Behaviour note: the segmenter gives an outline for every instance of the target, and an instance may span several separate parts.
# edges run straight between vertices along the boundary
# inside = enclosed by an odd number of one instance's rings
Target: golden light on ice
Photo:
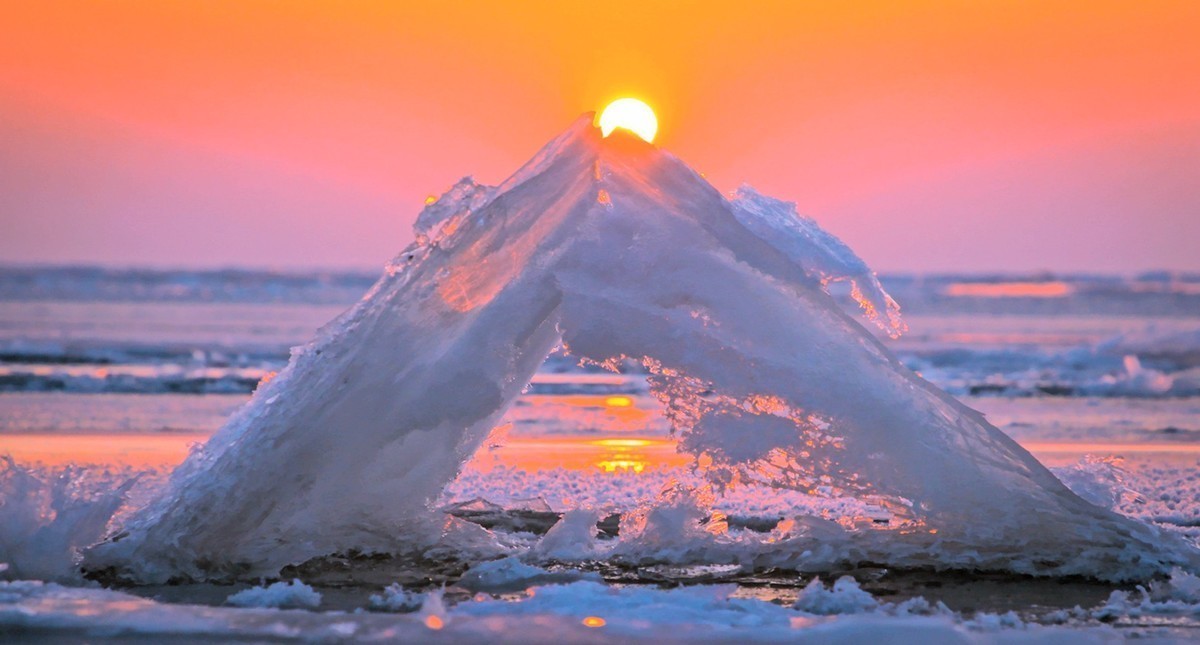
[[[657,132],[658,126],[657,120],[653,110],[645,103],[635,98],[623,98],[610,103],[602,112],[599,119],[599,123],[603,136],[607,137],[617,128],[621,128],[631,131],[647,142],[652,142]]]

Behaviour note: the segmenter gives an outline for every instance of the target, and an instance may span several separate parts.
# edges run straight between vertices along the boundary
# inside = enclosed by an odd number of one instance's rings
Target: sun
[[[617,128],[622,128],[632,132],[647,142],[652,142],[657,132],[658,126],[657,119],[652,109],[645,102],[632,98],[621,98],[610,103],[602,112],[599,119],[599,123],[603,136],[607,137]]]

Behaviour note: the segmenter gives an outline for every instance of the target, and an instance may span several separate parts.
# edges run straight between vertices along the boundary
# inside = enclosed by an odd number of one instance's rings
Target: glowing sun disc
[[[647,142],[652,142],[657,132],[658,123],[653,110],[645,103],[635,98],[623,98],[610,103],[602,112],[599,119],[599,126],[604,137],[608,136],[617,128],[629,130]]]

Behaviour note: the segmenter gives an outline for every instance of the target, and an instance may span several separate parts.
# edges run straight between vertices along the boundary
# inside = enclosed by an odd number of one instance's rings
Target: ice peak
[[[635,219],[659,216],[678,217],[693,220],[738,257],[767,274],[790,280],[803,279],[823,287],[833,282],[846,281],[867,317],[893,337],[904,331],[897,304],[887,294],[867,265],[836,237],[820,228],[815,221],[798,213],[795,204],[764,195],[745,184],[727,199],[686,163],[635,134],[618,128],[605,137],[594,121],[594,113],[585,113],[547,144],[517,172],[496,188],[482,186],[466,177],[421,212],[414,229],[420,245],[435,242],[444,247],[454,246],[463,235],[474,237],[496,224],[494,219],[482,215],[494,200],[504,199],[504,226],[528,228],[558,209],[549,207],[553,202],[570,211],[569,204],[593,204],[600,207],[595,214],[612,213],[614,209],[636,211]],[[533,200],[544,205],[516,216],[514,206]],[[763,255],[761,243],[765,242],[772,252]],[[548,235],[555,227],[537,228]],[[581,220],[565,230],[581,226]]]
[[[576,119],[568,128],[541,148],[534,156],[512,175],[497,187],[497,192],[505,192],[542,172],[558,158],[568,155],[590,155],[602,138],[599,129],[594,124],[595,112],[587,112]]]

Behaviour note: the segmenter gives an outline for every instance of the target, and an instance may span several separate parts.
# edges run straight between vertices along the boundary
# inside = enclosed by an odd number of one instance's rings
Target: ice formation
[[[895,304],[849,248],[786,205],[744,188],[730,201],[672,155],[620,132],[603,139],[587,114],[497,188],[464,180],[426,208],[417,221],[417,242],[399,254],[363,300],[325,328],[199,451],[178,468],[163,495],[136,514],[120,533],[88,552],[85,564],[143,581],[277,573],[284,565],[348,549],[392,551],[437,540],[442,525],[428,506],[485,438],[551,351],[561,346],[578,358],[613,367],[640,361],[684,449],[693,454],[716,490],[755,483],[825,495],[870,498],[902,520],[889,538],[909,545],[895,550],[874,530],[866,538],[880,560],[912,556],[923,565],[1001,567],[1028,573],[1102,573],[1110,578],[1147,575],[1193,559],[1192,552],[1148,526],[1095,506],[1073,494],[1033,457],[979,415],[909,371],[825,292],[827,283],[849,279],[866,313],[895,334],[902,328]],[[773,545],[776,563],[800,563],[813,546],[813,533],[801,531]]]
[[[814,615],[849,614],[873,611],[879,604],[870,594],[862,590],[852,577],[844,576],[835,581],[831,588],[827,589],[819,578],[814,578],[807,586],[803,588],[794,604],[794,608]]]
[[[0,578],[29,578],[47,580],[70,580],[76,578],[79,551],[101,539],[110,520],[136,482],[138,476],[128,473],[107,477],[89,478],[85,469],[73,467],[57,470],[44,470],[18,465],[10,456],[0,456]]]
[[[516,556],[485,562],[471,567],[457,583],[470,591],[484,591],[494,593],[518,591],[534,586],[550,584],[560,584],[583,580],[602,582],[600,576],[593,572],[581,572],[570,570],[553,572],[542,568],[522,563]]]
[[[299,580],[293,580],[289,582],[277,582],[268,586],[254,587],[240,591],[228,597],[226,603],[232,606],[241,607],[282,608],[304,608],[313,609],[319,606],[322,598],[321,594]]]

